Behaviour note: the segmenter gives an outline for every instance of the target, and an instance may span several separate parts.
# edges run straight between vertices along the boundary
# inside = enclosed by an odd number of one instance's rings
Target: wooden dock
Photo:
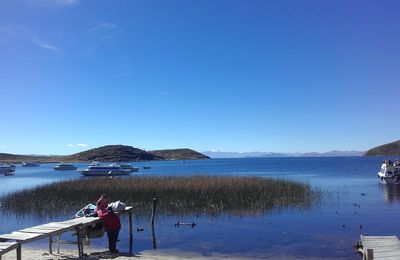
[[[385,259],[386,260],[400,260],[400,240],[395,236],[365,236],[361,235],[361,243],[362,247],[358,250],[363,254],[363,260]]]
[[[21,245],[37,240],[45,238],[49,238],[49,253],[52,254],[52,244],[54,243],[53,238],[55,236],[59,237],[64,233],[72,231],[76,232],[77,236],[77,240],[75,243],[77,244],[79,257],[83,257],[83,244],[82,240],[85,228],[102,221],[97,217],[83,217],[60,222],[53,222],[19,230],[8,234],[0,234],[0,260],[1,260],[1,255],[16,248],[17,260],[21,260]],[[133,237],[132,218],[131,211],[133,207],[126,207],[124,211],[116,212],[117,214],[128,213],[129,215],[130,245],[130,254],[132,254],[132,243]],[[9,241],[16,241],[14,242],[7,242]]]
[[[0,260],[1,260],[2,257],[1,256],[6,253],[15,249],[17,249],[18,245],[18,243],[16,242],[0,242]]]

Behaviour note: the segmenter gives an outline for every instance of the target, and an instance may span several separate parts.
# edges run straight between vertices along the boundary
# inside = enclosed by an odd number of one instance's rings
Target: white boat
[[[35,162],[23,162],[21,166],[24,167],[35,167],[40,166],[40,164]]]
[[[112,164],[107,164],[97,163],[98,162],[90,164],[88,168],[83,170],[79,170],[80,173],[85,176],[112,176],[129,175],[130,171],[128,170],[123,169],[120,165]]]
[[[56,170],[75,170],[78,168],[72,164],[64,163],[60,163],[53,167]]]
[[[86,235],[86,239],[93,238],[99,238],[103,236],[105,231],[104,227],[102,222],[97,222],[96,224],[89,226],[84,227],[84,231]],[[92,204],[88,204],[77,212],[74,217],[77,218],[87,217],[93,215],[94,211],[95,213],[96,206]]]
[[[120,166],[121,168],[130,172],[135,172],[139,171],[139,167],[134,167],[130,164],[120,164]]]
[[[400,167],[398,166],[388,165],[385,163],[383,163],[381,167],[381,169],[377,174],[382,184],[400,184]]]
[[[16,169],[15,165],[4,164],[0,163],[0,174],[4,174],[6,176],[11,176],[15,174],[15,167]]]
[[[78,211],[75,215],[75,218],[85,217],[85,216],[93,214],[96,208],[96,206],[92,204],[89,204],[87,205],[83,208]]]

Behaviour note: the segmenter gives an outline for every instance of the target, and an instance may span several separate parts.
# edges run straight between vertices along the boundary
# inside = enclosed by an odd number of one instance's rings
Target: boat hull
[[[400,182],[400,177],[399,175],[391,174],[383,174],[382,172],[378,172],[377,174],[379,179],[382,184],[399,184]]]
[[[120,176],[129,175],[130,173],[129,171],[123,170],[114,170],[104,171],[86,170],[82,170],[84,171],[79,171],[80,174],[84,176]]]
[[[64,167],[55,166],[54,168],[53,166],[54,170],[77,170],[77,167],[76,166]]]
[[[6,176],[10,176],[15,175],[15,166],[13,165],[6,165],[2,164],[0,167],[0,174],[4,174]]]
[[[34,163],[24,163],[20,166],[25,167],[36,167],[40,166],[40,164]]]

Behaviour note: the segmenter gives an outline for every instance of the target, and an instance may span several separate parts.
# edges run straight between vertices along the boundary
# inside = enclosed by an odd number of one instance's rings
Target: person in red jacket
[[[119,232],[121,228],[121,225],[119,216],[115,214],[112,208],[113,207],[108,207],[106,212],[101,210],[97,212],[101,220],[103,221],[104,227],[107,233],[108,237],[109,249],[110,253],[118,253],[118,251],[116,248],[116,243],[118,239]]]
[[[105,194],[102,194],[100,198],[98,200],[96,204],[96,207],[95,212],[98,212],[100,210],[107,209],[108,205],[106,198],[107,200],[107,198]]]

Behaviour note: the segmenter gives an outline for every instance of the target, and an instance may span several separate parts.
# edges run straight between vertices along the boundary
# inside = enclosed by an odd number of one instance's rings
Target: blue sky
[[[400,3],[396,1],[246,1],[202,0],[128,1],[32,0],[11,1],[3,0],[0,4],[0,152],[30,154],[68,154],[108,144],[125,144],[149,150],[186,147],[198,150],[289,152],[323,152],[333,150],[365,150],[374,146],[400,139],[399,101],[400,93]]]

